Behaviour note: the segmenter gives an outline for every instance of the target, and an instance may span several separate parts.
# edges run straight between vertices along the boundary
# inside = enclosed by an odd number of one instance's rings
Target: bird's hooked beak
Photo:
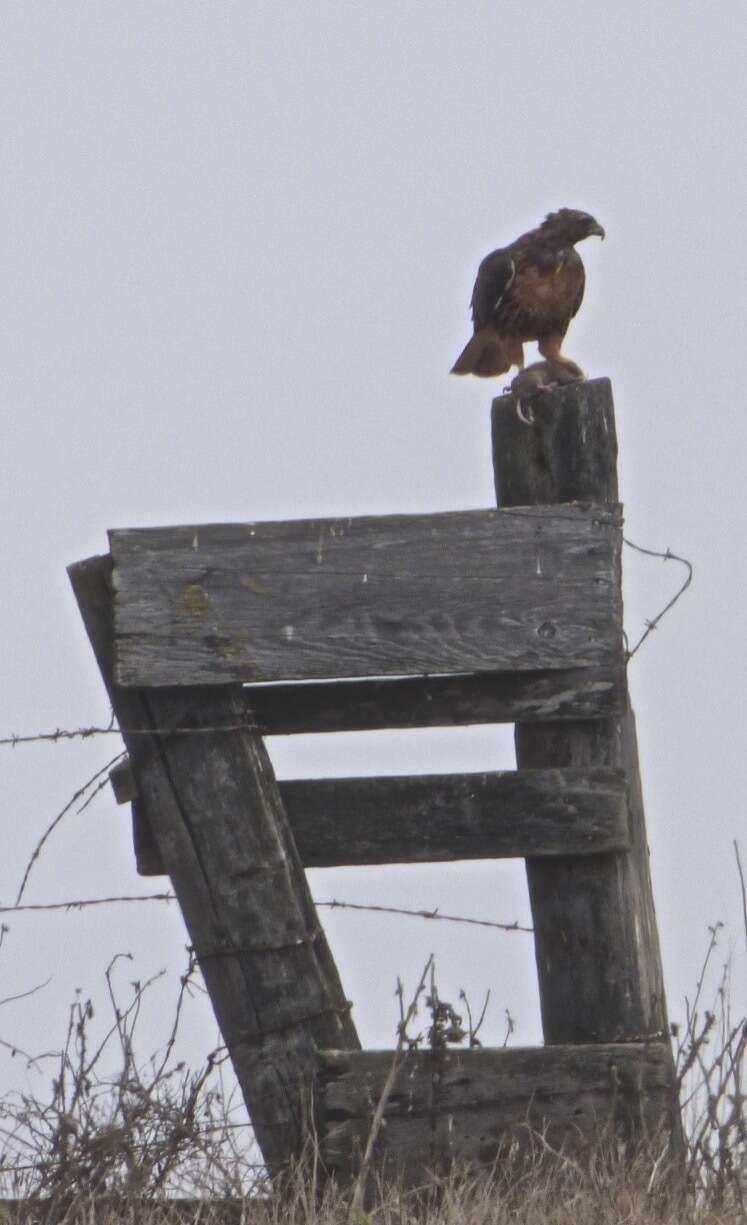
[[[605,240],[606,234],[604,229],[596,220],[589,231],[589,236],[599,236],[601,240]]]

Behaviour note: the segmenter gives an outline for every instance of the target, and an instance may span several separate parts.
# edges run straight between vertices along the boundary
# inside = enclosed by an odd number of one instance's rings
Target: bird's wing
[[[583,300],[585,288],[585,271],[583,263],[580,257],[575,251],[573,252],[578,262],[578,284],[576,294],[572,308],[571,317],[574,317],[581,305]]]
[[[507,249],[499,249],[486,256],[480,264],[473,291],[471,303],[474,331],[479,331],[491,323],[498,322],[497,316],[505,297],[513,282],[516,270],[513,257]]]

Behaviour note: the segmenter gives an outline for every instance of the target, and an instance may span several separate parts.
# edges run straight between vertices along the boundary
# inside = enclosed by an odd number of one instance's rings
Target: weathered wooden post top
[[[304,867],[522,856],[527,865],[545,1041],[544,1048],[425,1051],[409,1055],[376,1148],[379,1166],[415,1179],[457,1157],[490,1168],[508,1137],[533,1125],[565,1143],[588,1143],[605,1126],[634,1137],[663,1127],[676,1140],[679,1126],[638,770],[635,730],[625,680],[620,569],[622,515],[618,502],[615,427],[610,384],[603,378],[546,392],[534,401],[532,425],[519,420],[509,395],[493,403],[493,449],[498,508],[449,513],[123,530],[110,532],[110,553],[70,567],[72,584],[129,753],[129,767],[114,776],[119,799],[132,801],[136,855],[143,874],[169,873],[267,1164],[279,1172],[316,1130],[327,1170],[347,1177],[356,1170],[392,1053],[362,1051],[334,962],[308,888]],[[277,782],[262,739],[267,734],[515,722],[516,772]]]

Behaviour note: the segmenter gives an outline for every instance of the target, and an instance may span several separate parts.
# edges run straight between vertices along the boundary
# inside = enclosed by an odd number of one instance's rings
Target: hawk
[[[523,367],[523,342],[537,341],[540,352],[558,383],[584,378],[583,370],[559,351],[565,334],[583,299],[585,280],[584,265],[574,245],[593,234],[605,238],[605,230],[589,213],[563,208],[548,215],[539,227],[522,235],[508,246],[494,251],[483,259],[479,267],[471,300],[474,334],[454,364],[451,373],[488,377],[503,374],[513,365]]]

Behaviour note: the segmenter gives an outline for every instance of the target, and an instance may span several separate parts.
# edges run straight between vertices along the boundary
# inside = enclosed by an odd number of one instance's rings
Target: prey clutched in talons
[[[516,415],[523,424],[530,425],[534,423],[535,418],[531,403],[534,398],[567,383],[578,381],[578,377],[567,368],[559,367],[555,362],[538,361],[525,368],[520,370],[507,389],[516,401]]]

